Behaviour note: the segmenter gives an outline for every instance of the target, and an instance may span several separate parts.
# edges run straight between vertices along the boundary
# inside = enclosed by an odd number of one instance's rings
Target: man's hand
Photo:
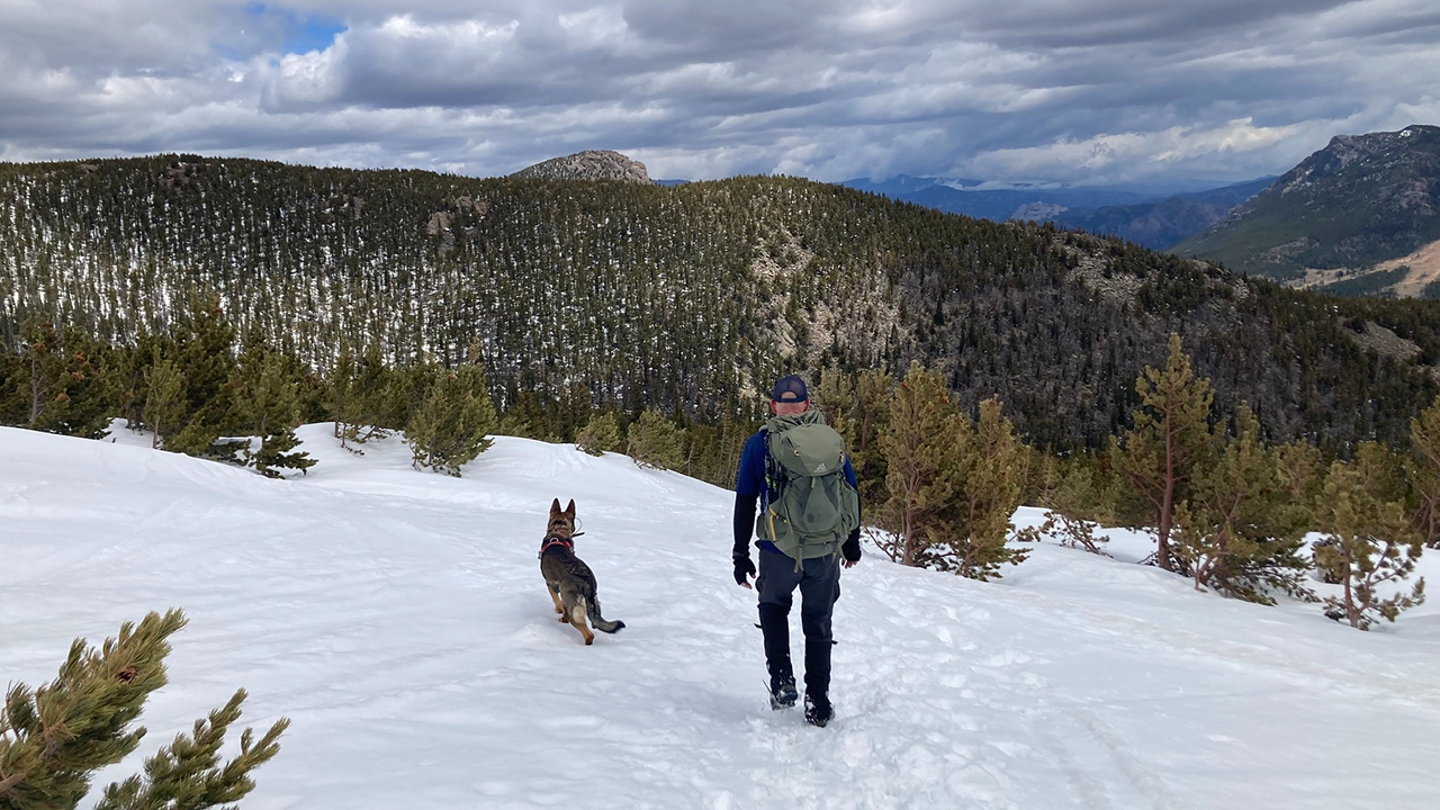
[[[859,540],[859,532],[857,528],[841,547],[841,553],[843,558],[842,567],[848,569],[854,567],[858,562],[861,557],[861,550]]]
[[[734,576],[737,584],[744,588],[751,589],[752,587],[747,578],[756,574],[757,570],[748,553],[742,554],[736,553],[733,558],[734,566]]]

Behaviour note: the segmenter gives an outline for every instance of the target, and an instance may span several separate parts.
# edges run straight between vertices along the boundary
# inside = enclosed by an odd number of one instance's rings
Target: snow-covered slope
[[[250,692],[245,723],[261,726],[284,714],[295,722],[244,808],[951,808],[1427,808],[1440,794],[1440,611],[1426,607],[1368,634],[1325,620],[1314,606],[1258,607],[1195,592],[1187,581],[1151,569],[1042,543],[1026,563],[991,585],[895,565],[871,553],[845,577],[835,620],[835,722],[825,730],[805,726],[798,711],[769,711],[753,597],[729,578],[730,493],[671,473],[641,471],[623,456],[589,457],[572,448],[502,437],[457,479],[413,471],[398,439],[351,456],[318,424],[300,432],[320,464],[306,477],[287,482],[141,447],[0,429],[0,681],[47,682],[77,634],[96,642],[148,611],[183,606],[192,624],[174,639],[170,685],[156,695],[144,717],[151,734],[133,759],[102,775],[105,782],[135,770],[141,758],[244,685]],[[576,631],[556,621],[535,559],[550,499],[576,499],[584,533],[577,549],[597,573],[606,616],[629,626],[584,648]],[[1139,555],[1136,538],[1117,537],[1117,558]]]

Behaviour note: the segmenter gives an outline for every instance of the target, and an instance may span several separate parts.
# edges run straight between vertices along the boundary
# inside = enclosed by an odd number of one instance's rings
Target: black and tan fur
[[[594,636],[586,622],[603,632],[614,633],[626,626],[622,621],[608,621],[603,618],[596,594],[597,584],[593,572],[574,552],[573,548],[576,508],[572,498],[565,510],[561,510],[559,502],[556,498],[552,503],[547,531],[540,554],[541,570],[560,622],[568,622],[580,632],[587,646],[593,644]]]

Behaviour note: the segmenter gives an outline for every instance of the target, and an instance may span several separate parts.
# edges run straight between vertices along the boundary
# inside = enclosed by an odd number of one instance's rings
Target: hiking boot
[[[805,718],[807,723],[819,727],[825,727],[834,715],[833,708],[827,696],[823,695],[812,696],[808,692],[805,698]]]
[[[798,695],[793,675],[779,678],[771,678],[770,702],[773,710],[793,707],[796,702]]]

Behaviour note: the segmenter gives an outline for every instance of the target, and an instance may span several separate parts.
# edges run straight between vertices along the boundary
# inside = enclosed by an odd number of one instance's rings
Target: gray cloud
[[[1431,0],[1220,0],[1205,3],[1122,0],[730,0],[494,0],[481,4],[459,0],[307,0],[261,5],[180,0],[134,0],[124,3],[55,0],[0,5],[0,160],[28,160],[185,150],[337,165],[412,166],[491,176],[583,148],[614,148],[648,163],[652,176],[702,178],[754,172],[785,172],[828,180],[907,173],[1096,182],[1241,179],[1285,170],[1336,134],[1440,122],[1440,13]]]

